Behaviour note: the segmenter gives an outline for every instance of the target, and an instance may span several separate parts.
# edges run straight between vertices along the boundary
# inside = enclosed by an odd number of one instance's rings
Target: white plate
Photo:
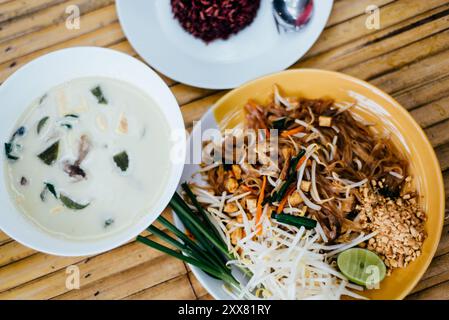
[[[225,89],[237,87],[248,81],[261,76],[282,70],[293,64],[307,52],[318,38],[325,26],[332,8],[333,0],[321,0],[315,1],[315,10],[312,18],[308,25],[299,32],[278,34],[276,28],[271,9],[271,0],[262,0],[258,15],[251,25],[226,41],[220,40],[207,44],[187,33],[173,17],[169,0],[117,0],[117,12],[123,29],[131,44],[141,57],[157,70],[169,77],[177,81],[198,87],[214,89]]]
[[[154,100],[167,119],[171,130],[180,134],[179,141],[185,141],[185,127],[179,107],[172,93],[156,73],[143,63],[129,56],[119,52],[107,49],[88,47],[61,50],[48,54],[33,61],[20,69],[4,82],[0,89],[0,100],[2,104],[0,111],[0,140],[4,142],[8,140],[19,117],[28,107],[32,101],[40,97],[48,90],[56,86],[76,78],[89,77],[105,77],[124,81],[140,89]],[[133,225],[121,231],[101,239],[90,241],[75,241],[57,237],[45,232],[23,214],[18,211],[10,199],[5,183],[4,163],[1,163],[0,180],[0,202],[2,209],[2,214],[0,218],[0,229],[19,242],[31,248],[43,252],[63,256],[79,256],[90,255],[104,252],[119,246],[132,239],[148,227],[159,215],[167,205],[177,187],[183,168],[183,163],[174,161],[167,186],[154,208]],[[185,143],[177,146],[180,153],[184,153]],[[3,143],[1,161],[4,161]]]
[[[192,162],[195,162],[194,158],[201,158],[201,148],[196,148],[193,141],[202,141],[202,139],[204,132],[210,129],[220,130],[220,129],[214,115],[214,105],[206,112],[198,123],[194,127],[189,137],[187,144],[187,153],[186,164],[185,164],[181,179],[181,183],[186,182],[196,182],[202,185],[202,178],[196,173],[201,169],[199,165]],[[228,300],[235,299],[223,289],[223,282],[220,280],[216,280],[195,266],[189,265],[192,271],[203,287],[217,300]],[[185,227],[179,219],[176,214],[173,213],[174,223],[178,229],[185,231]],[[178,192],[181,192],[181,188],[179,188]]]

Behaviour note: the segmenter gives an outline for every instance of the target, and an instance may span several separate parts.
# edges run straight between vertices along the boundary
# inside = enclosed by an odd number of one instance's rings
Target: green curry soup
[[[171,145],[167,120],[151,99],[138,89],[120,81],[104,78],[84,78],[74,80],[54,88],[32,103],[19,121],[9,140],[4,144],[7,185],[11,196],[19,210],[48,232],[72,239],[81,240],[107,236],[130,226],[153,207],[167,184],[171,165],[169,154]]]

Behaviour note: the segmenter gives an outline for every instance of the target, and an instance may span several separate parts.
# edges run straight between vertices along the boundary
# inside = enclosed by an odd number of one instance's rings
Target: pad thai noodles
[[[191,183],[190,187],[234,258],[227,263],[249,271],[239,291],[230,293],[239,298],[270,299],[339,299],[343,296],[363,298],[361,291],[368,286],[367,281],[371,274],[360,275],[352,267],[362,253],[373,254],[379,267],[371,285],[378,286],[383,277],[383,267],[387,276],[396,268],[405,267],[419,256],[425,236],[424,228],[425,216],[419,205],[419,197],[410,174],[408,161],[395,147],[388,136],[382,136],[351,110],[353,104],[342,104],[329,99],[311,99],[283,96],[275,85],[272,97],[266,104],[249,100],[244,109],[246,121],[241,126],[225,131],[221,137],[204,142],[201,170],[202,183]],[[349,261],[340,254],[353,247],[364,251],[352,251]]]

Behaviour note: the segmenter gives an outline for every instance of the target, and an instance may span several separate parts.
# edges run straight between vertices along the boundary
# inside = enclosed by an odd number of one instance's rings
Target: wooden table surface
[[[413,116],[424,129],[436,151],[443,171],[447,201],[449,190],[449,0],[336,0],[327,26],[318,41],[303,59],[297,62],[292,68],[309,67],[337,70],[366,80],[395,97]],[[0,231],[0,299],[206,299],[211,298],[183,263],[135,242],[131,242],[109,252],[92,257],[66,258],[51,256],[36,252],[19,244]],[[114,0],[0,0],[0,83],[25,63],[46,53],[63,48],[77,46],[99,46],[111,48],[138,57],[126,39],[117,18]],[[411,299],[449,299],[449,224],[447,220],[439,247],[433,262],[421,281],[411,294]],[[194,88],[163,77],[178,100],[187,128],[191,126],[224,92]],[[365,28],[365,22],[368,16],[365,12],[366,6],[375,4],[380,8],[381,26],[379,30]],[[70,5],[77,5],[81,13],[80,30],[67,30],[66,25],[66,8]],[[66,287],[67,270],[68,266],[78,266],[80,273],[80,290],[71,290]]]

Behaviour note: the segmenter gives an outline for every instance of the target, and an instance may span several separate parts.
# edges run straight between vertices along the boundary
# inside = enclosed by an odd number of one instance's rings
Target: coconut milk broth
[[[169,157],[170,141],[168,125],[164,116],[151,99],[138,89],[117,80],[102,78],[84,78],[71,81],[49,91],[41,98],[34,101],[18,122],[10,142],[13,146],[9,159],[5,161],[7,183],[11,195],[19,210],[48,232],[68,238],[80,240],[103,237],[129,227],[153,207],[168,181],[171,164]],[[55,147],[49,151],[56,142],[59,148],[57,158],[53,160]]]

